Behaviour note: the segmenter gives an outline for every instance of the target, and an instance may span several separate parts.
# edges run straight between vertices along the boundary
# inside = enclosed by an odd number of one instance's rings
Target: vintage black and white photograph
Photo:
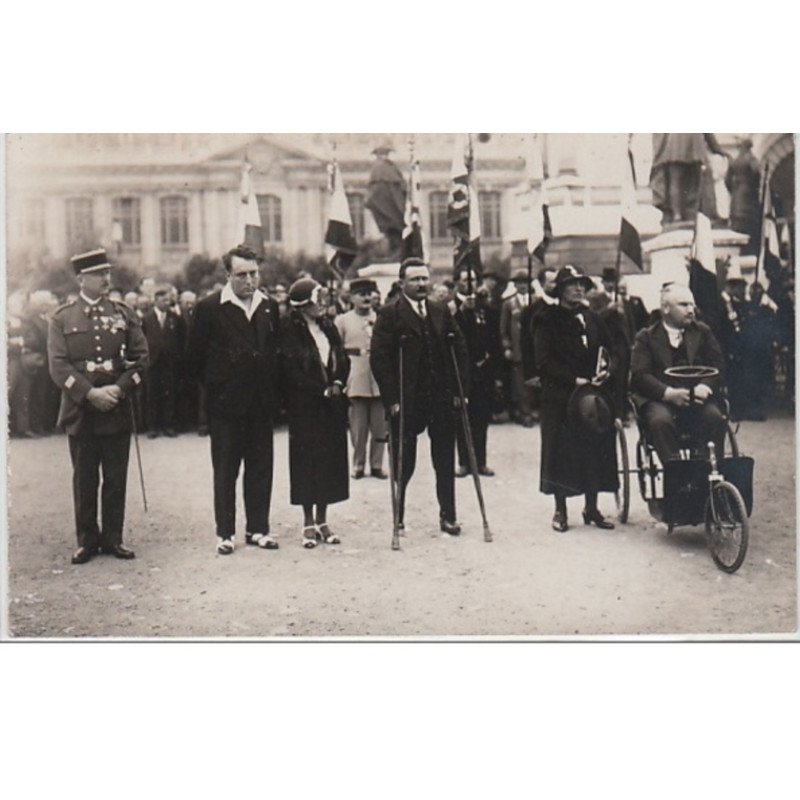
[[[7,639],[378,639],[662,637],[792,639],[797,629],[795,446],[795,136],[790,133],[13,133],[5,135],[8,443],[7,448]]]

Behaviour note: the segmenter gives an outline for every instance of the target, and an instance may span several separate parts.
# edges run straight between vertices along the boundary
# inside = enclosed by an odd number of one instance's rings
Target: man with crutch
[[[402,530],[404,525],[405,489],[414,471],[418,435],[427,429],[431,445],[431,459],[435,469],[440,531],[455,537],[462,531],[456,518],[455,497],[455,442],[460,402],[456,365],[463,385],[468,385],[468,359],[463,335],[446,307],[429,301],[430,274],[428,265],[420,258],[407,258],[402,262],[399,273],[401,290],[397,298],[379,311],[373,334],[370,358],[370,366],[380,389],[381,398],[390,420],[392,472],[397,477],[396,524]]]

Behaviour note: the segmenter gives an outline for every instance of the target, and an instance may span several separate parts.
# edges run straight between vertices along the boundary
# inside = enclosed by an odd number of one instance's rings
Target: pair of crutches
[[[404,433],[404,364],[403,349],[407,337],[401,335],[399,345],[399,361],[398,365],[399,389],[398,450],[397,467],[395,465],[391,418],[389,414],[389,433],[388,437],[391,493],[393,519],[392,550],[400,550],[400,515],[404,510],[405,488],[403,477]],[[482,490],[464,389],[460,370],[454,347],[455,333],[448,333],[447,340],[457,385],[462,423],[465,436],[469,464],[482,517],[485,542],[492,542],[493,538],[488,522]]]

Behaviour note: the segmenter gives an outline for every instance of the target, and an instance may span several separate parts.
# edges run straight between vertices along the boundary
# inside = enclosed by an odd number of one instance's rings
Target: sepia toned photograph
[[[7,456],[5,640],[380,640],[795,639],[797,635],[795,364],[795,134],[784,133],[14,133],[5,135]]]

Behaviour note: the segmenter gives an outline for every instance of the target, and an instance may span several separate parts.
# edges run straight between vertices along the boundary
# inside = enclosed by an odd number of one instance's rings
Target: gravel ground
[[[634,495],[629,523],[609,532],[582,525],[580,497],[570,501],[571,531],[562,535],[550,531],[551,501],[538,493],[539,430],[500,424],[489,429],[490,462],[498,475],[482,482],[494,543],[485,543],[472,481],[457,482],[458,507],[465,534],[455,539],[438,533],[432,470],[423,441],[408,499],[408,532],[400,552],[390,550],[391,520],[388,482],[369,478],[351,482],[351,500],[331,508],[330,523],[343,536],[343,544],[306,551],[300,547],[300,511],[288,505],[287,431],[277,432],[272,522],[282,547],[277,552],[245,547],[240,533],[234,555],[221,558],[214,553],[209,442],[194,435],[141,441],[150,510],[144,515],[132,451],[125,541],[138,555],[131,563],[101,556],[80,567],[68,563],[74,543],[68,449],[63,436],[9,442],[8,631],[11,637],[241,637],[509,637],[618,635],[789,634],[796,631],[796,520],[794,419],[784,416],[762,423],[743,423],[739,435],[741,450],[756,459],[755,501],[748,558],[736,575],[722,574],[710,559],[701,528],[678,529],[673,535],[649,517],[645,504]],[[613,498],[602,496],[601,510],[613,511]]]

